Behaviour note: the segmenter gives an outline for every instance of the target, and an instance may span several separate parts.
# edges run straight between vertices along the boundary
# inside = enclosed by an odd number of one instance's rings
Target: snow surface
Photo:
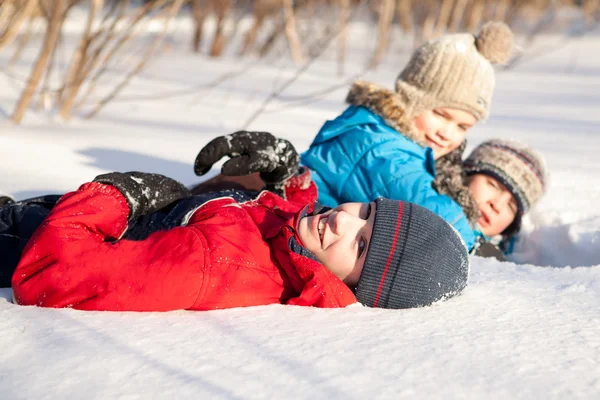
[[[222,398],[227,399],[319,398],[408,398],[587,399],[600,398],[600,162],[600,35],[593,33],[566,41],[559,36],[545,38],[537,53],[527,54],[516,68],[499,71],[491,119],[469,132],[470,148],[491,137],[515,138],[531,144],[544,154],[552,177],[548,194],[524,221],[524,237],[518,244],[514,264],[473,257],[470,284],[463,296],[429,308],[399,311],[379,310],[356,306],[334,311],[278,305],[210,312],[112,313],[43,309],[13,305],[9,288],[0,290],[0,398],[4,399]],[[189,25],[179,21],[170,40],[170,50],[161,56],[95,119],[62,122],[44,112],[29,113],[20,127],[8,121],[35,50],[10,70],[0,72],[0,189],[20,199],[43,193],[63,193],[104,172],[138,170],[163,173],[191,185],[201,180],[193,174],[193,161],[200,148],[216,135],[228,134],[241,128],[269,94],[296,73],[285,57],[261,61],[230,56],[216,60],[189,53]],[[322,123],[341,112],[348,83],[356,76],[391,86],[406,57],[406,52],[390,54],[382,67],[364,74],[364,44],[351,44],[344,77],[336,74],[335,54],[328,55],[312,66],[250,125],[252,129],[270,131],[291,141],[299,151],[306,149]],[[217,86],[210,83],[232,70],[238,72]],[[10,52],[0,53],[0,65],[6,65]],[[369,38],[375,29],[358,25]],[[307,95],[333,89],[315,99]]]

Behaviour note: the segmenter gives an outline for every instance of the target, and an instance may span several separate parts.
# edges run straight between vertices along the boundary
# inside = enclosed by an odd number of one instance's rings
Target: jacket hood
[[[298,225],[301,219],[307,216],[321,213],[327,211],[328,207],[324,207],[317,202],[305,205],[300,208],[298,206],[282,207],[289,202],[284,202],[272,192],[264,191],[260,193],[257,199],[260,204],[267,206],[267,213],[262,213],[254,214],[255,209],[249,208],[247,211],[255,221],[261,232],[264,239],[269,240],[281,235],[287,237],[287,248],[294,253],[307,258],[316,263],[322,265],[314,254],[305,247],[298,233]]]
[[[346,98],[346,102],[351,105],[365,107],[375,114],[382,118],[385,124],[397,131],[400,134],[423,147],[427,147],[425,136],[416,129],[413,122],[414,116],[410,115],[406,112],[406,101],[397,93],[375,84],[362,81],[356,81],[352,86]]]
[[[466,139],[458,148],[446,155],[436,160],[435,165],[436,174],[432,186],[438,193],[447,195],[459,204],[463,210],[471,226],[475,227],[480,216],[479,208],[468,186],[468,178],[463,167],[462,155],[467,144]]]
[[[305,294],[307,282],[312,282],[309,292],[315,297],[322,297],[322,293],[332,293],[329,301],[343,306],[357,302],[356,298],[352,290],[347,286],[319,261],[316,256],[303,246],[297,228],[300,219],[313,212],[320,213],[324,209],[317,203],[306,205],[299,209],[270,192],[264,191],[257,200],[260,204],[267,205],[272,217],[277,219],[278,223],[273,224],[274,219],[268,217],[264,220],[270,220],[269,229],[265,230],[261,229],[263,235],[271,244],[271,252],[272,256],[283,270],[289,279],[289,283],[296,292]],[[286,204],[291,206],[286,208]]]
[[[315,145],[328,141],[342,134],[355,126],[374,124],[381,125],[382,123],[401,135],[423,148],[427,147],[424,136],[420,134],[404,111],[403,102],[394,92],[373,84],[364,82],[355,82],[347,96],[346,101],[350,106],[344,113],[334,120],[327,121],[313,141]]]

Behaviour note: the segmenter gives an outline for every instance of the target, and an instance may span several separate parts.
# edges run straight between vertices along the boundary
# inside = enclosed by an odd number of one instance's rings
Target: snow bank
[[[470,148],[491,137],[513,137],[537,147],[545,156],[553,178],[547,195],[524,221],[524,235],[513,258],[522,265],[474,258],[470,286],[463,296],[430,308],[401,311],[374,310],[357,306],[337,311],[278,306],[210,312],[130,313],[100,313],[18,307],[10,302],[10,290],[0,291],[0,396],[5,399],[108,398],[214,398],[237,399],[306,398],[502,398],[587,399],[600,397],[600,245],[600,188],[598,154],[600,147],[600,67],[599,38],[592,36],[575,40],[535,58],[529,58],[512,70],[500,72],[490,120],[469,132]],[[199,180],[193,175],[192,163],[198,150],[214,136],[234,132],[252,115],[267,94],[295,73],[293,68],[278,59],[267,64],[230,57],[212,61],[187,53],[188,41],[175,44],[94,120],[62,123],[45,114],[28,114],[22,127],[0,120],[0,188],[22,198],[49,192],[62,193],[103,172],[137,170],[165,173],[191,185]],[[315,64],[249,127],[285,137],[302,150],[308,146],[323,121],[342,111],[347,80],[365,69],[359,61],[347,64],[347,76],[339,78],[333,55]],[[8,115],[18,94],[19,80],[0,73],[0,115]],[[384,66],[361,77],[391,86],[405,55],[392,55]],[[239,74],[211,89],[210,83],[232,69]],[[13,70],[18,77],[28,76],[26,63]],[[302,97],[329,87],[332,91],[320,96]],[[364,50],[357,44],[352,44],[350,55]]]

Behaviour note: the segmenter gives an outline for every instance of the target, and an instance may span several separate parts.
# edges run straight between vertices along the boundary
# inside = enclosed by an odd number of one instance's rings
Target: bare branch
[[[54,50],[60,33],[60,29],[63,22],[65,0],[56,0],[53,5],[50,18],[48,22],[46,34],[42,48],[37,60],[32,71],[26,87],[19,100],[11,119],[16,123],[20,123],[29,104],[39,83],[48,60]]]
[[[112,92],[101,100],[90,113],[86,114],[86,118],[90,118],[97,114],[100,110],[122,90],[131,79],[143,69],[147,62],[161,44],[168,30],[169,24],[174,17],[178,12],[185,0],[174,0],[166,20],[162,33],[158,35],[146,53],[144,58],[138,64]]]

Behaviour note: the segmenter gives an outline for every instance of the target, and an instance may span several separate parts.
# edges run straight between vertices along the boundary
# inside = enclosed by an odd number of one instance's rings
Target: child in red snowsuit
[[[294,192],[302,194],[299,199],[311,192],[309,173],[285,183],[289,202],[270,192],[262,192],[255,200],[238,202],[232,197],[216,198],[198,205],[190,198],[181,198],[186,189],[176,181],[159,175],[135,172],[105,174],[63,196],[33,236],[25,249],[12,281],[14,296],[17,304],[49,307],[70,307],[83,310],[135,311],[204,310],[272,304],[276,303],[320,307],[343,307],[358,301],[370,307],[401,308],[425,306],[461,293],[466,285],[469,267],[467,249],[456,231],[441,218],[420,206],[381,198],[371,203],[348,203],[321,213],[319,205],[293,202]],[[175,226],[159,230],[139,239],[119,239],[131,222],[166,206],[179,207],[185,216]]]

